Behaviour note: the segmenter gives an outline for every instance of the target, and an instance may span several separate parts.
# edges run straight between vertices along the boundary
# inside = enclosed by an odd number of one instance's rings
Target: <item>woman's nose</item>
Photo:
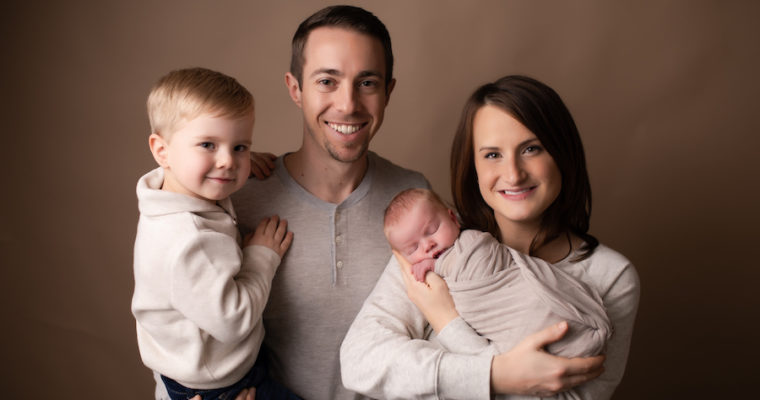
[[[526,173],[521,162],[517,158],[513,158],[505,162],[505,167],[503,173],[505,180],[510,184],[518,184],[526,178]]]

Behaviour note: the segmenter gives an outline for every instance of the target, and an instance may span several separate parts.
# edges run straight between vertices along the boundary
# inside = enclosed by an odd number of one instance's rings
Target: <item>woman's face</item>
[[[554,202],[561,190],[561,174],[553,159],[533,133],[504,110],[495,106],[485,105],[476,112],[473,123],[473,144],[475,164],[480,192],[485,202],[494,210],[495,218],[502,232],[515,228],[536,230],[539,226],[541,217],[547,208]]]

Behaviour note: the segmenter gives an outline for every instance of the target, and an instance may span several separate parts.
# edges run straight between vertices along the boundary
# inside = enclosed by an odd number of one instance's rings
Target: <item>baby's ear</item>
[[[156,133],[152,133],[149,137],[149,146],[152,154],[155,160],[159,165],[164,168],[168,166],[167,160],[168,156],[168,147],[165,139]]]
[[[449,208],[448,211],[448,213],[450,217],[455,223],[457,227],[457,228],[461,228],[459,221],[456,215],[453,210]]]

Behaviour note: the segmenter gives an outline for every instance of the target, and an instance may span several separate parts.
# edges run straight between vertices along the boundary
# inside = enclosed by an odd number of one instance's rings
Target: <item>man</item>
[[[368,150],[369,143],[382,123],[385,109],[396,82],[392,75],[393,61],[390,37],[382,22],[366,10],[350,6],[334,6],[318,11],[300,24],[294,36],[291,68],[284,78],[290,95],[303,114],[303,137],[301,147],[276,159],[272,176],[265,180],[251,180],[232,198],[242,231],[251,231],[263,218],[276,214],[286,220],[295,237],[273,280],[270,298],[263,316],[266,333],[261,352],[267,354],[266,361],[273,376],[301,397],[312,400],[362,398],[342,386],[339,355],[341,343],[350,325],[390,259],[391,253],[383,234],[383,212],[396,193],[411,187],[430,187],[421,174],[398,167]],[[405,360],[403,366],[393,373],[414,375],[415,360]],[[582,382],[575,380],[557,387],[566,388]],[[478,381],[488,386],[490,376],[482,376]],[[466,362],[456,367],[456,371],[466,370]]]
[[[264,216],[276,214],[286,220],[295,237],[292,246],[284,258],[272,285],[271,296],[264,313],[265,343],[270,370],[285,386],[306,399],[343,399],[357,397],[342,387],[339,360],[340,343],[364,300],[375,285],[391,254],[383,235],[382,220],[384,209],[395,194],[407,188],[430,186],[421,174],[400,168],[368,150],[369,143],[382,124],[385,109],[395,84],[390,38],[384,25],[371,13],[357,7],[337,6],[319,11],[303,22],[294,35],[291,69],[284,79],[290,95],[303,114],[303,135],[301,148],[277,158],[272,176],[263,181],[252,180],[233,198],[241,229],[253,229]]]

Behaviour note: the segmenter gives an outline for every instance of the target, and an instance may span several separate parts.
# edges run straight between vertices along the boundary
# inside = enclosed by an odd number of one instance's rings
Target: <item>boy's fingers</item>
[[[265,232],[266,236],[271,237],[273,237],[279,223],[279,218],[276,214],[267,219],[267,223]]]
[[[280,242],[283,238],[287,232],[287,220],[283,219],[281,220],[280,220],[275,232],[274,233],[274,237],[277,242]]]
[[[293,232],[286,232],[285,236],[280,244],[280,246],[283,251],[287,250],[290,246],[293,240]]]

